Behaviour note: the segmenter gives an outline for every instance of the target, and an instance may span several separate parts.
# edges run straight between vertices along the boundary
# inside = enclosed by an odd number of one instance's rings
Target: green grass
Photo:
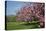
[[[39,28],[37,22],[33,23],[32,22],[29,24],[26,22],[8,22],[7,25],[7,30],[14,30],[25,29],[30,29]]]

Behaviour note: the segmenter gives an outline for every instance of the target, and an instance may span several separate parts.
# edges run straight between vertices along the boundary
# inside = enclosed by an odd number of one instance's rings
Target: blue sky
[[[11,1],[7,1],[7,9],[6,14],[9,15],[16,15],[16,12],[25,4],[23,2]]]

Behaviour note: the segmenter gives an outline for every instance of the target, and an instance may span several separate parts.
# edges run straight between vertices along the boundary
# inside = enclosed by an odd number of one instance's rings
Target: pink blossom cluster
[[[34,19],[36,20],[39,21],[41,27],[43,27],[45,25],[44,23],[45,23],[45,17],[44,16],[45,16],[45,13],[44,13],[45,11],[44,9],[45,9],[45,4],[44,3],[31,3],[31,4],[22,7],[19,12],[17,13],[17,17],[16,18],[17,21],[28,21],[29,22],[29,21],[31,22],[31,21],[33,21]],[[36,18],[36,19],[35,18]]]

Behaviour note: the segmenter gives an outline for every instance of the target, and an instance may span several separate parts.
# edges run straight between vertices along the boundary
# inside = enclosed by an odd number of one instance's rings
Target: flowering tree
[[[18,21],[23,21],[30,22],[34,20],[35,22],[35,20],[38,21],[39,21],[41,27],[44,27],[44,22],[45,24],[44,17],[45,14],[44,13],[45,9],[44,11],[44,5],[46,4],[42,3],[29,3],[27,4],[26,2],[26,6],[24,6],[19,10],[21,11],[18,11],[16,19]]]

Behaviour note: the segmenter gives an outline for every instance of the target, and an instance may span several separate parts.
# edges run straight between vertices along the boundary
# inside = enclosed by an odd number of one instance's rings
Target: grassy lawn
[[[25,29],[30,29],[39,28],[37,22],[28,24],[29,23],[23,22],[8,22],[7,25],[7,30],[14,30]]]

